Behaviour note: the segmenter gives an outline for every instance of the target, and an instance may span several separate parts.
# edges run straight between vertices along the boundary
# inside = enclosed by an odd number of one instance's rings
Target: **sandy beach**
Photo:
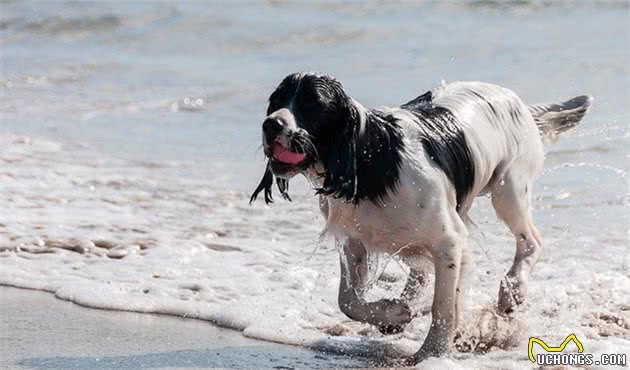
[[[626,1],[458,1],[382,2],[280,1],[180,2],[164,1],[100,2],[23,0],[0,2],[0,286],[0,368],[333,368],[374,366],[364,358],[413,353],[425,338],[430,324],[433,278],[412,305],[416,316],[401,334],[386,336],[370,325],[353,322],[338,309],[339,257],[336,241],[319,235],[325,225],[312,186],[303,177],[291,179],[291,203],[278,198],[273,205],[248,201],[265,168],[260,134],[269,95],[285,75],[298,71],[317,71],[337,77],[349,95],[366,107],[397,106],[446,82],[465,80],[495,83],[515,91],[526,104],[559,102],[583,94],[595,96],[592,109],[577,128],[545,146],[545,165],[532,190],[532,213],[545,248],[531,275],[528,300],[501,326],[494,312],[500,283],[514,258],[514,237],[494,213],[489,197],[478,197],[469,215],[474,223],[468,240],[474,265],[465,284],[464,340],[475,345],[420,364],[425,369],[530,369],[528,338],[534,336],[556,344],[574,332],[588,353],[627,353],[630,346],[630,148],[630,4]],[[363,297],[369,301],[399,297],[410,269],[398,255],[369,255],[369,278]],[[333,353],[352,353],[356,358],[339,357]]]
[[[0,368],[5,369],[169,369],[222,368],[231,369],[352,368],[358,368],[368,364],[365,360],[325,354],[297,347],[277,344],[245,338],[238,332],[219,328],[205,321],[165,316],[89,309],[56,298],[48,293],[5,287],[0,287]]]

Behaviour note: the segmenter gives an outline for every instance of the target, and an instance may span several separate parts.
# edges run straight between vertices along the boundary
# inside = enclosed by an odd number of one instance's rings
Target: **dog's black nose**
[[[266,119],[263,123],[262,128],[265,135],[269,138],[274,138],[282,131],[284,127],[284,123],[280,120],[277,118],[271,118],[271,117]]]

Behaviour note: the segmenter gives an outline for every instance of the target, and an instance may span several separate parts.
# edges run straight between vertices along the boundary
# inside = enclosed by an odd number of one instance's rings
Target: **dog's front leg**
[[[368,270],[367,253],[360,240],[350,238],[343,245],[340,255],[341,275],[338,301],[341,311],[354,320],[369,323],[376,326],[385,334],[390,334],[402,331],[407,324],[411,321],[412,315],[407,303],[399,299],[385,299],[374,302],[367,302],[362,298],[362,293],[366,286]]]
[[[457,288],[461,265],[462,252],[466,242],[465,238],[457,236],[452,236],[444,239],[430,248],[433,259],[435,271],[435,283],[434,298],[432,308],[432,323],[423,345],[414,357],[416,363],[421,361],[428,357],[441,355],[450,351],[457,324],[457,319],[462,315],[457,311],[463,309],[457,303]]]

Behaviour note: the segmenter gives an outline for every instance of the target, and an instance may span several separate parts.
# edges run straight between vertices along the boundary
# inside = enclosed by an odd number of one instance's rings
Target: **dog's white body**
[[[393,253],[406,246],[399,254],[406,255],[416,253],[410,245],[430,245],[445,234],[445,228],[451,230],[455,227],[444,210],[456,208],[455,189],[443,172],[426,154],[420,142],[416,139],[418,128],[417,118],[404,109],[396,108],[386,110],[398,118],[403,130],[406,148],[401,170],[400,184],[395,192],[390,194],[385,207],[367,201],[356,205],[328,197],[329,210],[327,228],[339,235],[358,238],[369,251]],[[501,182],[508,172],[524,181],[521,185],[530,185],[534,176],[542,167],[544,156],[541,135],[526,105],[511,91],[498,86],[477,82],[461,82],[442,86],[434,91],[434,105],[447,108],[466,125],[464,129],[475,163],[475,180],[473,188],[460,213],[460,217],[464,216],[476,196],[492,190],[494,183]],[[488,110],[488,106],[471,106],[469,95],[472,90],[490,99],[497,114]],[[520,113],[516,122],[509,113],[516,108]],[[502,116],[507,119],[497,119]]]
[[[369,172],[365,167],[354,179],[340,178],[354,185],[354,193],[344,197],[333,191],[320,196],[320,206],[326,222],[326,232],[334,234],[342,245],[339,302],[341,310],[351,318],[376,325],[384,332],[399,331],[412,319],[412,311],[406,302],[425,281],[417,263],[420,258],[432,260],[435,268],[435,283],[431,327],[423,345],[414,358],[414,362],[450,351],[455,332],[462,323],[463,286],[470,261],[467,242],[467,214],[476,196],[490,192],[495,211],[515,235],[516,249],[514,261],[500,287],[498,307],[502,313],[510,313],[526,297],[528,277],[541,251],[541,240],[530,213],[533,180],[544,164],[543,138],[550,137],[577,125],[591,105],[592,97],[581,96],[560,104],[526,106],[513,91],[494,85],[478,82],[459,82],[446,84],[398,108],[367,109],[341,91],[341,86],[331,78],[314,74],[296,74],[288,77],[279,87],[289,103],[268,109],[267,128],[279,127],[263,144],[268,154],[271,142],[288,143],[294,132],[303,128],[297,123],[294,101],[299,93],[302,79],[318,80],[319,85],[309,85],[309,92],[322,86],[334,86],[322,95],[330,96],[329,91],[336,91],[339,107],[344,100],[358,113],[353,116],[354,134],[343,139],[352,146],[351,155],[327,165],[353,169],[357,174],[357,156],[380,155],[380,150],[392,150],[391,140],[400,140],[397,182],[387,189],[381,201],[355,200],[363,181],[381,181],[391,168],[378,163],[378,170]],[[400,299],[367,302],[361,296],[368,279],[367,252],[401,256],[411,268],[407,285]],[[375,114],[395,123],[400,136],[396,138],[384,135],[371,142],[366,130],[366,121]],[[321,174],[331,170],[321,161],[302,171],[320,190],[326,185]],[[433,144],[450,155],[447,159],[430,157],[429,151],[442,155],[421,139],[432,135]],[[452,115],[455,126],[438,122],[441,117],[425,113],[439,111]],[[271,186],[271,177],[265,177],[252,197]],[[378,130],[381,123],[372,123],[371,130]],[[317,110],[307,105],[313,118]],[[360,165],[371,167],[369,159]],[[357,147],[366,143],[375,147]],[[299,171],[288,171],[290,177]],[[328,176],[331,181],[339,178]]]
[[[533,179],[543,166],[544,154],[541,133],[528,108],[512,91],[495,85],[477,82],[458,82],[439,87],[433,93],[433,105],[449,109],[465,125],[463,129],[474,158],[475,178],[473,189],[457,213],[455,188],[442,170],[428,157],[421,143],[416,139],[418,128],[417,118],[406,110],[398,108],[386,110],[398,118],[403,130],[406,149],[401,169],[400,182],[396,191],[390,194],[384,206],[368,202],[354,204],[330,197],[323,197],[327,231],[335,234],[347,246],[343,252],[342,274],[346,281],[341,283],[340,304],[360,312],[362,307],[373,316],[367,321],[389,324],[409,321],[409,310],[396,301],[364,302],[359,295],[342,289],[351,287],[356,291],[365,281],[367,267],[358,265],[367,263],[363,252],[352,246],[352,241],[363,246],[366,252],[379,252],[402,257],[412,268],[418,268],[417,257],[429,256],[435,264],[436,282],[433,309],[433,323],[418,359],[443,352],[449,345],[454,332],[461,323],[464,273],[469,262],[467,246],[467,212],[476,196],[490,191],[497,215],[506,223],[516,237],[517,249],[514,262],[503,284],[499,297],[499,310],[510,311],[525,298],[528,276],[541,250],[540,236],[533,223],[530,211]],[[474,93],[483,96],[490,104],[471,99]],[[362,270],[357,276],[350,270]],[[349,316],[362,316],[351,312]]]

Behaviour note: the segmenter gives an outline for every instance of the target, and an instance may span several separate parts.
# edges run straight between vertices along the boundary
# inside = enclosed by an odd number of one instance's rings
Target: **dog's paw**
[[[406,326],[400,325],[393,325],[389,324],[391,325],[384,325],[378,326],[378,331],[384,335],[394,335],[403,332]]]
[[[479,335],[471,335],[471,333],[467,333],[463,330],[459,329],[461,330],[456,331],[455,335],[453,339],[453,345],[455,349],[459,352],[468,353],[476,351],[479,345]]]
[[[525,294],[524,287],[519,284],[516,280],[508,277],[505,277],[501,282],[499,293],[498,302],[498,312],[501,314],[510,314],[514,312],[518,306],[522,304],[524,301]]]
[[[380,308],[381,317],[375,317],[376,322],[372,323],[377,326],[380,332],[386,335],[396,334],[402,332],[406,326],[413,318],[411,309],[406,302],[398,299],[391,300],[383,300],[373,303]]]

